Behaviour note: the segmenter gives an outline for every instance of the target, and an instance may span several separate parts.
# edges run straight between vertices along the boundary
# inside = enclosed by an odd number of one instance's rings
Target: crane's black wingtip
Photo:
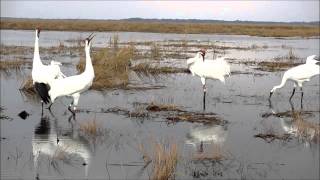
[[[50,97],[48,93],[50,89],[50,86],[44,83],[37,83],[37,81],[34,85],[34,87],[36,91],[41,98],[44,103],[46,104],[50,102]]]

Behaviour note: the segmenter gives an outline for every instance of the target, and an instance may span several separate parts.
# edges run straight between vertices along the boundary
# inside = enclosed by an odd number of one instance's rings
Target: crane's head
[[[319,56],[315,55],[310,55],[312,56],[308,56],[306,60],[306,64],[315,64],[319,65],[320,64],[319,61]]]
[[[41,29],[38,27],[36,29],[36,34],[39,39]]]
[[[89,46],[91,45],[91,40],[94,38],[95,34],[94,36],[92,32],[85,40],[86,46],[90,47]]]
[[[205,53],[206,55],[206,50],[205,49],[201,49],[199,52],[202,57],[202,58],[204,62]]]

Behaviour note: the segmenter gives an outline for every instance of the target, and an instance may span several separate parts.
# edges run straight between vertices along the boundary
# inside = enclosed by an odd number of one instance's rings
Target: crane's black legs
[[[49,107],[46,108],[51,112],[51,107],[53,104],[52,102],[49,106]]]
[[[301,93],[301,101],[300,99],[301,106],[301,110],[303,107],[303,95],[304,95],[302,87],[300,87]]]
[[[295,87],[294,87],[291,95],[289,99],[291,101],[292,98],[295,92]]]
[[[75,113],[71,108],[71,104],[70,106],[69,104],[68,109],[72,114],[75,118]]]
[[[203,96],[203,111],[205,111],[206,107],[206,91],[204,91]]]
[[[41,102],[42,105],[41,116],[43,115],[43,102]]]

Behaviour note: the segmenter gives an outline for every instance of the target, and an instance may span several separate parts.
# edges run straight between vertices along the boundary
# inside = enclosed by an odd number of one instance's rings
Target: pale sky
[[[60,1],[13,1],[1,0],[1,17],[37,18],[81,19],[120,19],[137,17],[141,18],[188,19],[230,20],[269,21],[280,22],[303,21],[319,21],[319,0],[299,1],[295,0],[287,1],[235,1]]]

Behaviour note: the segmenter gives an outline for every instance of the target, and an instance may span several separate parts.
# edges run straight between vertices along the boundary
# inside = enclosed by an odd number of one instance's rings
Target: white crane
[[[187,65],[193,76],[195,75],[200,76],[203,87],[203,91],[206,92],[206,79],[217,79],[224,83],[226,81],[225,80],[224,76],[229,75],[230,75],[230,66],[224,59],[224,57],[215,59],[216,60],[206,60],[204,59],[205,55],[205,51],[204,50],[200,50],[196,55],[194,58],[189,58],[187,61]]]
[[[305,64],[299,65],[295,67],[291,68],[284,73],[282,80],[280,85],[274,86],[270,92],[269,99],[270,99],[273,94],[277,89],[282,88],[285,84],[287,80],[293,81],[294,82],[294,86],[290,99],[290,101],[295,92],[295,89],[297,86],[300,87],[301,93],[301,100],[302,102],[303,94],[302,88],[304,82],[308,82],[314,76],[320,74],[319,57],[315,55],[310,55],[312,56],[308,56]]]
[[[32,71],[32,78],[34,87],[38,95],[41,97],[42,101],[42,109],[43,107],[43,103],[47,104],[49,101],[47,94],[48,88],[48,83],[53,79],[60,78],[64,78],[65,76],[61,71],[59,66],[62,64],[59,62],[53,61],[52,60],[50,65],[44,65],[41,60],[40,58],[39,51],[39,43],[40,29],[37,28],[36,31],[35,39],[34,52],[33,62]]]
[[[92,34],[85,40],[85,47],[86,61],[85,70],[81,74],[72,76],[66,77],[62,79],[54,79],[50,82],[49,83],[49,89],[48,96],[45,98],[50,98],[51,102],[51,105],[49,106],[49,110],[57,97],[66,96],[72,96],[73,100],[71,104],[69,105],[68,109],[74,116],[75,114],[76,107],[77,105],[80,97],[80,93],[81,93],[87,90],[91,87],[93,80],[95,76],[93,67],[90,55],[90,51],[91,41],[94,36],[93,37]],[[73,110],[72,111],[71,106],[73,106]]]

